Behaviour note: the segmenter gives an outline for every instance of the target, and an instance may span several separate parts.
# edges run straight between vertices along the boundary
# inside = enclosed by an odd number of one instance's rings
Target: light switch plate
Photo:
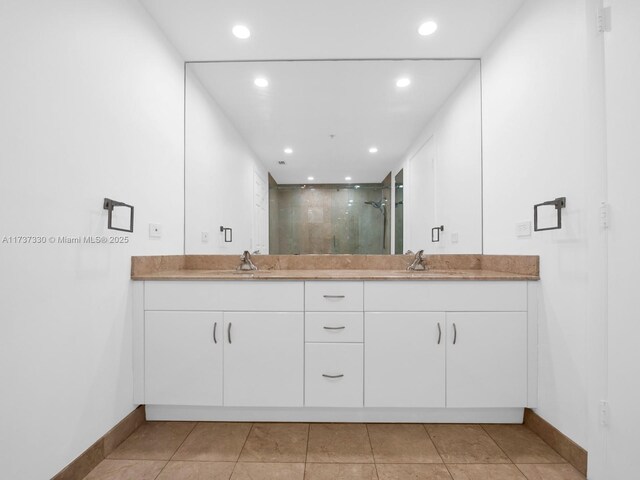
[[[149,224],[149,237],[152,238],[161,238],[162,236],[162,226],[159,224]]]
[[[529,237],[531,236],[532,226],[531,221],[522,221],[524,222],[520,222],[516,223],[516,227],[515,232],[517,237]]]

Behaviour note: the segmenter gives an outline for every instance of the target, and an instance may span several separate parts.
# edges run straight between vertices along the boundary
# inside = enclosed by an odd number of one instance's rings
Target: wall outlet
[[[149,237],[152,238],[161,238],[162,236],[162,226],[159,224],[149,224]]]
[[[532,228],[531,221],[522,221],[524,222],[520,222],[516,223],[516,225],[515,232],[517,237],[530,237],[531,235]]]
[[[609,424],[609,406],[608,401],[602,399],[599,403],[599,410],[600,422],[602,426],[608,426]]]
[[[602,8],[598,8],[596,14],[596,19],[597,29],[599,33],[611,32],[611,7],[606,7]]]
[[[459,236],[457,232],[453,233],[451,233],[451,243],[456,244],[457,244],[459,240]]]
[[[201,232],[201,242],[204,243],[208,243],[209,241],[209,232]]]
[[[600,209],[600,224],[601,228],[606,229],[610,228],[609,227],[610,221],[610,211],[609,204],[606,202],[601,202]]]

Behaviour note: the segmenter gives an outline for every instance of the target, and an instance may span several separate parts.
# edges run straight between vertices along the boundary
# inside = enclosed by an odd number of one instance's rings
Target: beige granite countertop
[[[255,271],[238,271],[234,268],[239,264],[239,255],[183,255],[177,256],[132,257],[131,279],[136,280],[408,280],[459,280],[516,281],[539,280],[539,256],[434,255],[426,257],[427,271],[408,271],[406,267],[414,257],[405,255],[313,255],[305,256],[269,255],[254,256],[253,260],[259,269]]]
[[[429,270],[425,271],[375,270],[371,269],[363,270],[268,270],[246,271],[224,270],[178,270],[150,273],[133,277],[134,280],[423,280],[538,280],[539,276],[484,270]]]

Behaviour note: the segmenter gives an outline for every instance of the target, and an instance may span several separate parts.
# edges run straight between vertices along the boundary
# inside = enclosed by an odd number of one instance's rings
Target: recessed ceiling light
[[[376,147],[373,147],[369,148],[369,153],[372,153],[373,154],[378,152],[378,148]]]
[[[291,154],[293,153],[293,149],[289,147],[288,147],[284,149],[284,153],[287,154]]]
[[[232,32],[234,36],[240,39],[246,39],[250,37],[251,33],[248,27],[244,25],[236,25],[232,28]]]
[[[345,176],[345,181],[350,181],[353,179],[349,176],[347,176],[346,178]]]
[[[418,33],[422,36],[427,36],[433,34],[438,28],[438,26],[436,22],[432,21],[428,21],[422,24],[421,24],[418,30]]]
[[[410,85],[411,81],[409,78],[404,77],[399,79],[398,79],[396,83],[396,86],[402,88],[406,87]]]
[[[307,179],[309,180],[307,181],[313,181],[314,179],[314,177],[313,176],[309,176]]]
[[[259,87],[262,88],[264,88],[268,86],[269,84],[268,80],[266,78],[262,77],[259,77],[254,80],[254,84]]]

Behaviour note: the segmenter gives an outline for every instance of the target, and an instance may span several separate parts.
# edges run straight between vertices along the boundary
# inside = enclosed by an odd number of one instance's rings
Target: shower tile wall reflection
[[[276,185],[272,183],[270,189],[270,254],[380,254],[389,253],[390,234],[389,187],[382,184],[363,184],[358,187],[342,185]]]

